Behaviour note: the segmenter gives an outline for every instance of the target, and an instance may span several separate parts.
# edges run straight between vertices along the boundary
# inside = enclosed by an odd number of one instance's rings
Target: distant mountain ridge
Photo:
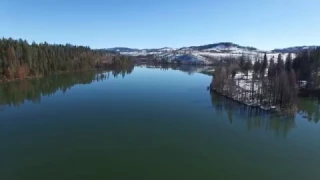
[[[178,48],[176,49],[168,47],[158,48],[142,49],[123,47],[118,47],[110,48],[106,49],[106,50],[114,52],[125,53],[131,53],[144,52],[148,53],[157,52],[161,52],[182,51],[197,51],[203,52],[224,53],[236,53],[240,54],[243,53],[258,52],[262,53],[266,52],[277,53],[296,53],[302,51],[302,50],[311,49],[315,48],[320,46],[300,46],[284,48],[280,48],[269,51],[263,51],[251,46],[243,46],[230,42],[219,42],[221,43],[216,43],[197,46],[193,46]]]
[[[187,47],[194,50],[203,51],[212,49],[213,50],[218,49],[222,50],[223,49],[227,50],[228,49],[232,49],[236,48],[241,49],[245,49],[253,51],[257,51],[258,49],[253,47],[241,46],[240,45],[229,42],[222,42],[218,43],[210,44],[198,46],[193,46]]]
[[[294,46],[296,47],[281,48],[272,50],[273,53],[296,53],[301,51],[310,49],[314,49],[318,47],[320,47],[320,46]]]
[[[107,49],[105,50],[114,53],[119,53],[124,55],[133,56],[139,58],[143,58],[147,57],[156,60],[161,61],[165,61],[171,63],[194,64],[207,64],[214,63],[224,58],[238,58],[244,55],[249,59],[253,61],[264,58],[265,53],[268,60],[277,57],[280,53],[285,60],[289,53],[293,53],[293,56],[300,51],[304,50],[313,49],[319,46],[303,46],[291,47],[280,49],[275,49],[270,51],[266,51],[260,50],[254,47],[246,46],[242,46],[234,43],[228,42],[222,42],[220,43],[208,44],[204,45],[184,47],[175,49],[167,47],[160,48],[146,49],[138,49],[122,47],[118,47]]]
[[[110,51],[119,52],[130,52],[141,51],[138,49],[131,48],[125,47],[116,47],[112,48],[107,48],[106,50]]]

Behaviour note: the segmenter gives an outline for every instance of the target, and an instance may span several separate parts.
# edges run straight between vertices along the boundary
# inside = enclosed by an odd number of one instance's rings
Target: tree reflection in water
[[[228,119],[230,124],[237,120],[242,120],[246,121],[248,131],[252,131],[256,129],[262,129],[273,132],[277,136],[281,136],[286,137],[290,130],[295,127],[295,116],[290,116],[278,115],[275,113],[268,112],[255,107],[251,107],[238,103],[213,92],[211,94],[210,92],[212,104],[215,108],[217,113],[225,114]]]
[[[27,101],[30,101],[34,103],[40,103],[42,96],[50,96],[54,94],[58,91],[66,92],[72,87],[78,84],[89,84],[95,81],[103,81],[107,79],[112,74],[116,79],[120,74],[124,78],[128,74],[132,73],[134,66],[125,66],[127,67],[115,68],[109,69],[101,71],[86,71],[67,73],[47,76],[43,78],[36,78],[28,80],[16,81],[8,83],[0,83],[0,110],[5,108],[7,106],[18,106],[23,104]]]
[[[310,122],[318,123],[320,118],[320,103],[319,99],[315,100],[317,99],[302,98],[304,99],[299,99],[298,107],[299,109],[298,113],[300,114]]]

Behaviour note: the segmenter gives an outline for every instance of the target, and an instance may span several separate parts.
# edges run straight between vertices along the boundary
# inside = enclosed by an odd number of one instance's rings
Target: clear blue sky
[[[26,39],[30,41],[56,43],[70,43],[78,45],[87,45],[93,48],[104,48],[116,46],[138,48],[178,47],[219,42],[232,42],[242,45],[253,46],[265,50],[300,45],[320,45],[320,0],[0,0],[0,15],[1,19],[0,36]]]

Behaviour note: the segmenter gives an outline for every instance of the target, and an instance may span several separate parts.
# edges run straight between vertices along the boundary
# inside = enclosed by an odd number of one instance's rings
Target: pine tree
[[[244,65],[244,71],[248,77],[248,73],[252,68],[252,62],[249,60],[247,60]]]
[[[254,62],[253,69],[255,74],[258,74],[261,69],[262,69],[261,64],[262,63],[258,60]]]
[[[17,64],[17,60],[14,48],[11,46],[10,45],[7,49],[7,54],[8,62],[10,67],[16,67],[18,63]]]
[[[274,62],[274,58],[273,57],[270,61],[270,64],[268,70],[268,77],[271,78],[275,76],[276,74],[276,66]]]
[[[280,74],[280,73],[283,69],[284,71],[285,65],[284,67],[284,62],[282,58],[282,56],[280,53],[278,56],[276,68],[277,70],[277,74],[281,75]]]
[[[301,55],[299,54],[293,59],[292,66],[292,67],[296,74],[298,74],[300,70],[301,64]]]
[[[245,56],[244,55],[243,53],[242,56],[240,58],[240,63],[239,64],[241,71],[244,71],[246,60]]]
[[[289,53],[286,59],[285,64],[285,68],[287,72],[291,72],[292,66],[292,57],[291,53]]]
[[[267,55],[265,52],[263,60],[261,64],[261,74],[264,76],[266,70],[268,66],[268,60]]]

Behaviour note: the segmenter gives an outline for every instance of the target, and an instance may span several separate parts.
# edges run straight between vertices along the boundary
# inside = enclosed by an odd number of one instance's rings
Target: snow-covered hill
[[[236,44],[230,43],[217,43],[215,44],[211,44],[200,46],[193,46],[176,49],[168,47],[161,48],[155,49],[136,49],[120,47],[107,49],[107,50],[112,51],[118,52],[122,54],[124,54],[136,56],[165,53],[170,52],[186,53],[187,52],[203,52],[220,53],[224,53],[239,54],[257,52],[262,52],[255,48],[242,46]]]
[[[221,43],[218,43],[205,45],[199,46],[192,46],[188,48],[193,50],[200,51],[215,52],[230,53],[238,53],[247,52],[258,51],[256,48],[252,47],[240,46],[240,45],[229,42],[225,42]]]
[[[134,49],[125,47],[116,47],[112,48],[109,48],[105,50],[112,51],[122,53],[136,52],[141,50],[137,49]]]
[[[119,53],[122,54],[136,56],[144,55],[157,54],[168,52],[171,52],[177,49],[166,47],[155,49],[137,49],[122,47],[114,47],[116,48],[112,48],[106,49],[106,50]]]
[[[277,49],[270,51],[263,51],[253,47],[243,46],[236,44],[228,42],[224,42],[222,43],[218,43],[199,46],[195,46],[185,47],[177,49],[167,47],[156,49],[142,49],[120,48],[111,48],[107,50],[114,51],[121,54],[133,56],[144,56],[151,55],[158,59],[169,61],[185,63],[196,63],[207,64],[212,63],[212,59],[218,60],[222,58],[229,57],[239,57],[243,55],[247,57],[252,60],[262,59],[265,53],[266,53],[269,61],[272,58],[277,58],[278,54],[282,54],[284,60],[289,53],[295,53],[300,51],[306,49],[314,48],[316,46],[306,46],[294,47],[282,49]]]
[[[313,49],[318,47],[320,46],[298,46],[294,47],[291,47],[279,49],[276,49],[272,50],[272,52],[277,53],[296,53],[304,50]]]

